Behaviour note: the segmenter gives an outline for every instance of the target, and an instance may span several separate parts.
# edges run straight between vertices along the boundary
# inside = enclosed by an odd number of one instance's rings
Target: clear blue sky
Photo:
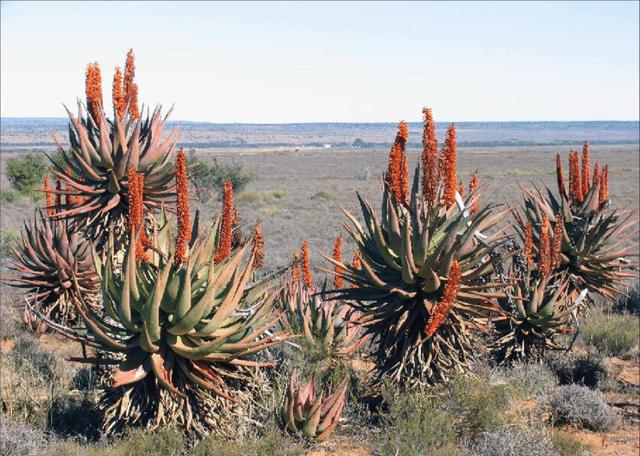
[[[132,46],[137,56],[137,77],[142,102],[176,106],[173,119],[231,122],[393,121],[400,119],[419,120],[422,105],[432,106],[437,120],[637,120],[639,116],[639,2],[516,3],[365,3],[230,3],[178,2],[107,3],[1,2],[1,116],[65,116],[61,103],[74,107],[77,96],[82,96],[85,64],[98,60],[103,70],[104,94],[109,96],[114,66],[123,65],[126,52]]]

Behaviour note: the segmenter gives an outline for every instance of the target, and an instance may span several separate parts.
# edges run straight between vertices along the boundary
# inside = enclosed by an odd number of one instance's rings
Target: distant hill
[[[395,135],[396,123],[304,123],[282,124],[223,124],[183,121],[169,121],[169,129],[177,127],[182,131],[180,145],[193,148],[282,146],[289,147],[316,146],[351,147],[358,138],[357,144],[363,147],[390,145]],[[530,122],[457,122],[458,144],[463,147],[467,146],[560,145],[577,144],[587,139],[593,144],[636,144],[640,142],[640,123],[636,121],[534,121]],[[1,118],[0,143],[1,147],[21,147],[54,146],[51,131],[56,132],[64,142],[68,137],[68,124],[66,118]],[[410,123],[410,144],[419,145],[422,135],[422,123]],[[438,140],[443,141],[448,122],[437,122]]]

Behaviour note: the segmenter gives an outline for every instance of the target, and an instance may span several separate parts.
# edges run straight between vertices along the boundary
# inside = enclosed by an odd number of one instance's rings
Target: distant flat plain
[[[236,199],[242,221],[248,225],[258,218],[262,220],[266,238],[266,266],[270,268],[285,265],[304,238],[309,241],[314,259],[314,266],[327,266],[319,254],[330,254],[333,241],[338,234],[346,234],[341,225],[347,220],[340,210],[340,205],[359,217],[356,191],[369,198],[375,208],[379,206],[380,179],[388,161],[388,147],[380,147],[358,149],[333,147],[329,149],[314,148],[264,147],[260,148],[220,148],[196,149],[195,154],[208,162],[215,159],[222,163],[239,163],[256,177]],[[458,155],[459,176],[466,186],[472,173],[477,169],[482,187],[482,198],[485,202],[516,205],[521,201],[519,185],[528,186],[546,184],[555,190],[555,153],[561,153],[566,168],[568,153],[572,146],[460,147]],[[597,162],[609,164],[610,195],[616,205],[638,210],[640,159],[640,148],[636,145],[591,145],[592,166]],[[33,203],[27,199],[13,203],[2,203],[1,227],[19,229],[24,218],[32,213]],[[206,218],[221,206],[215,196],[211,201],[197,204]],[[2,156],[2,189],[7,187],[4,171],[6,160],[24,153],[4,149]],[[413,144],[409,149],[410,162],[414,167],[419,158],[420,148]],[[351,255],[349,246],[345,255]],[[578,142],[573,148],[581,148]]]

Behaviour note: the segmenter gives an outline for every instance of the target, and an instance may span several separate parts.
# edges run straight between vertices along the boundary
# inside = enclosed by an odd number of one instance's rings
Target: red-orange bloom
[[[448,279],[442,297],[433,308],[428,320],[424,333],[428,338],[433,336],[438,329],[444,322],[456,300],[458,294],[461,272],[458,262],[454,260],[449,271]]]
[[[402,194],[402,200],[405,204],[409,204],[410,191],[409,186],[409,172],[408,157],[407,153],[403,151],[402,158],[402,165],[401,170],[400,179]]]
[[[361,254],[359,250],[356,250],[354,253],[351,265],[354,268],[358,270],[362,268],[361,259]],[[353,283],[350,288],[357,288],[358,286],[357,284]]]
[[[138,104],[138,87],[136,83],[133,83],[131,87],[130,93],[129,104],[129,110],[132,119],[138,119],[140,116]]]
[[[564,228],[563,219],[561,214],[557,214],[553,232],[553,237],[551,253],[551,266],[552,270],[556,269],[560,266],[561,262],[562,243],[564,235]]]
[[[523,253],[527,263],[527,267],[530,268],[533,260],[532,253],[533,247],[532,226],[530,222],[527,222],[525,230],[525,234],[524,245]]]
[[[409,189],[408,160],[405,153],[405,145],[408,138],[408,128],[406,122],[402,121],[398,126],[398,132],[390,152],[387,175],[387,182],[396,202],[401,203],[401,202],[408,203]]]
[[[585,141],[583,146],[582,155],[582,190],[583,196],[587,195],[590,189],[591,182],[590,179],[590,162],[589,145],[587,141]]]
[[[144,174],[135,172],[134,168],[130,167],[128,173],[128,182],[129,186],[128,197],[128,224],[131,235],[139,229],[140,230],[135,247],[135,255],[137,261],[146,261],[147,259],[144,247],[149,244],[144,225],[144,207],[143,203],[144,197]]]
[[[125,68],[124,72],[123,85],[125,101],[128,102],[131,96],[131,90],[133,83],[135,75],[135,57],[132,49],[129,49],[126,58]]]
[[[600,166],[598,162],[595,163],[594,170],[592,180],[592,185],[594,186],[600,183]]]
[[[176,242],[175,259],[176,263],[182,263],[186,260],[187,254],[187,248],[191,235],[191,225],[189,201],[189,194],[186,159],[182,148],[177,154],[175,166],[176,191],[177,195],[177,205],[176,209],[177,213],[178,231]]]
[[[571,151],[569,155],[570,167],[569,185],[570,189],[571,197],[579,203],[582,203],[584,199],[584,195],[582,191],[582,181],[580,173],[579,156],[577,151]]]
[[[302,245],[302,269],[303,279],[305,286],[309,289],[313,289],[314,285],[310,262],[309,246],[306,240],[303,240]]]
[[[399,125],[398,126],[398,136],[402,141],[404,147],[409,138],[409,133],[408,124],[404,121],[400,121]]]
[[[445,141],[445,146],[443,152],[446,163],[444,167],[444,182],[443,201],[446,206],[449,207],[455,202],[455,195],[457,188],[457,157],[456,134],[456,126],[453,122],[448,129]]]
[[[435,125],[432,114],[432,110],[428,107],[423,108],[424,121],[423,140],[423,149],[421,157],[421,161],[423,173],[422,178],[422,191],[424,199],[429,202],[435,201],[438,183],[437,156],[437,143]]]
[[[472,176],[469,183],[469,194],[473,195],[470,207],[470,213],[474,213],[479,211],[479,196],[477,191],[479,184],[477,169]]]
[[[562,196],[568,197],[567,196],[564,180],[561,158],[559,152],[556,156],[556,171],[558,190]]]
[[[299,253],[296,251],[293,252],[292,262],[291,277],[291,281],[293,284],[297,284],[299,282],[300,278],[300,271],[299,264],[300,260],[299,257]]]
[[[254,262],[253,264],[255,268],[260,268],[264,266],[264,237],[263,232],[260,221],[256,220],[253,237],[252,244],[252,249],[254,253]]]
[[[461,183],[463,182],[459,182],[458,187],[458,192],[463,199],[465,195],[465,189],[463,184]]]
[[[217,252],[214,259],[215,262],[219,262],[228,257],[231,252],[233,235],[234,217],[235,219],[234,210],[233,189],[231,181],[227,180],[224,183],[223,192],[224,190],[222,213],[220,236]]]
[[[549,233],[549,218],[545,215],[542,220],[540,236],[540,242],[538,248],[538,266],[541,274],[545,276],[551,272],[551,247]]]
[[[65,198],[65,202],[68,208],[76,205],[78,201],[75,195],[68,193],[66,193]],[[72,172],[70,166],[67,166],[65,170],[67,176],[71,176]]]
[[[600,176],[599,199],[599,203],[601,204],[605,203],[608,199],[608,165],[605,166]]]
[[[101,73],[99,65],[96,63],[88,65],[86,70],[85,81],[86,101],[88,110],[96,125],[100,127],[101,117],[101,113],[103,101],[102,94],[102,88]]]
[[[342,263],[343,259],[342,254],[342,244],[343,240],[342,236],[338,236],[335,241],[333,252],[333,259],[338,262]],[[334,272],[335,272],[334,279],[334,288],[339,289],[344,286],[344,278],[339,274],[343,274],[343,268],[336,265]]]
[[[53,196],[50,185],[48,176],[46,174],[43,179],[43,190],[45,194],[45,198],[46,206],[47,216],[52,216],[55,214],[54,207],[54,203]]]
[[[112,99],[114,111],[118,118],[122,118],[124,116],[126,107],[126,102],[125,97],[123,91],[123,86],[122,75],[120,67],[116,67],[113,80],[112,91]]]
[[[63,190],[62,186],[62,182],[58,179],[56,179],[55,205],[59,210],[61,206],[61,195]]]
[[[392,146],[389,157],[386,179],[388,186],[396,201],[402,201],[402,187],[400,182],[400,178],[402,165],[402,149],[396,142]]]

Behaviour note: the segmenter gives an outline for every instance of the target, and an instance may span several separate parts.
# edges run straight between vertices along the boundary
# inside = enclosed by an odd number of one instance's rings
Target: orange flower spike
[[[45,199],[47,216],[50,217],[55,214],[54,205],[54,201],[53,196],[50,185],[48,175],[45,175],[43,179],[43,190],[45,194]]]
[[[461,272],[458,262],[454,260],[449,271],[448,278],[442,297],[433,308],[428,320],[424,333],[427,338],[432,337],[445,320],[449,313],[457,298],[459,288]]]
[[[408,124],[404,121],[400,121],[398,125],[398,131],[397,135],[402,144],[403,148],[409,138],[409,133]]]
[[[532,263],[533,258],[532,255],[533,248],[532,225],[528,221],[525,230],[525,234],[523,254],[527,263],[527,267],[530,268]]]
[[[131,234],[142,226],[144,222],[144,208],[143,204],[144,196],[143,190],[144,186],[144,175],[141,173],[136,173],[133,167],[129,167],[128,178],[129,188],[128,195],[129,199],[128,206],[128,224]],[[144,246],[150,244],[146,236],[146,232],[143,227],[139,233],[135,247],[135,255],[138,262],[147,260]]]
[[[355,250],[351,265],[354,269],[360,270],[362,266],[361,261],[361,254],[359,250]],[[351,288],[356,288],[359,286],[355,283],[351,285]]]
[[[302,269],[303,279],[305,286],[309,289],[313,289],[314,287],[313,279],[310,262],[309,247],[307,241],[303,239],[302,246]]]
[[[254,253],[254,261],[253,266],[256,268],[262,268],[264,265],[264,237],[263,232],[260,221],[258,219],[255,224],[253,237],[252,244],[252,249]]]
[[[101,73],[99,65],[96,62],[87,66],[85,77],[85,87],[87,108],[96,125],[99,127],[101,120],[101,111],[103,102],[102,93],[102,88]]]
[[[126,58],[125,68],[124,72],[123,85],[125,101],[129,101],[131,94],[131,89],[135,75],[135,57],[132,49],[129,49]]]
[[[446,163],[445,168],[443,200],[445,205],[449,208],[455,201],[455,195],[457,188],[457,159],[456,136],[456,126],[453,122],[448,129],[445,141],[445,146],[444,150]]]
[[[132,119],[139,119],[140,115],[138,104],[138,88],[137,84],[133,83],[131,89],[130,93],[131,93],[129,101],[129,110]]]
[[[594,186],[600,183],[600,167],[598,162],[597,161],[594,167],[594,170],[592,178],[592,185]]]
[[[599,199],[599,204],[605,203],[608,199],[608,165],[606,165],[603,170],[600,176]]]
[[[589,145],[588,141],[585,141],[583,146],[582,155],[582,189],[583,197],[586,196],[590,189],[591,182],[590,179],[590,162]]]
[[[465,190],[464,186],[461,181],[458,185],[458,190],[457,190],[461,197],[464,198],[465,194]]]
[[[120,68],[116,67],[113,80],[112,91],[112,99],[114,111],[118,118],[122,118],[125,114],[126,102],[123,91],[123,87],[122,74]]]
[[[405,204],[409,204],[410,197],[409,180],[409,173],[408,158],[407,154],[403,150],[402,157],[402,164],[400,178],[401,189],[402,195],[401,199]]]
[[[69,207],[71,207],[77,204],[78,200],[74,195],[66,193],[65,198],[65,204]],[[65,171],[66,175],[70,177],[72,176],[72,172],[70,166],[66,166]]]
[[[422,177],[422,191],[424,199],[429,202],[435,201],[438,183],[437,158],[437,143],[435,127],[435,122],[433,121],[432,110],[426,107],[423,110],[424,121],[423,140],[423,149],[421,157],[421,163],[423,172]]]
[[[398,131],[390,153],[386,181],[397,203],[408,202],[409,192],[409,183],[408,160],[404,150],[405,144],[409,136],[407,122],[401,121],[398,126]]]
[[[183,263],[186,259],[188,242],[190,241],[191,231],[191,225],[189,201],[188,179],[187,174],[186,159],[182,148],[178,153],[176,158],[175,171],[177,201],[177,205],[176,209],[177,213],[178,233],[176,241],[175,260],[176,263]]]
[[[569,153],[569,196],[572,200],[576,198],[576,182],[575,184],[576,178],[575,173],[574,156],[573,149]]]
[[[214,258],[214,262],[219,262],[228,257],[231,252],[233,235],[234,213],[234,205],[232,184],[229,180],[225,180],[223,186],[224,193],[223,197],[222,218],[221,223],[220,238],[217,252]]]
[[[396,201],[398,202],[402,200],[401,172],[402,166],[402,148],[396,143],[394,143],[390,151],[388,167],[386,179],[388,186]]]
[[[542,220],[540,236],[540,243],[538,247],[538,252],[539,256],[538,260],[539,262],[538,266],[541,274],[547,276],[551,271],[551,249],[549,233],[549,218],[545,215]]]
[[[552,270],[556,269],[560,266],[561,262],[562,243],[564,235],[564,230],[563,219],[561,214],[557,214],[553,232],[553,238],[551,252],[551,266]]]
[[[299,282],[300,278],[300,274],[299,261],[300,263],[299,253],[296,251],[293,252],[292,262],[291,277],[291,281],[293,284],[297,284]]]
[[[479,184],[478,174],[476,169],[476,172],[472,176],[469,183],[469,193],[474,195],[471,203],[470,210],[471,214],[479,211],[479,196],[477,193],[477,191]]]
[[[580,174],[579,156],[577,151],[570,151],[570,190],[572,198],[579,203],[583,202],[584,196],[582,190],[582,180]]]
[[[559,152],[556,156],[556,174],[557,180],[558,190],[563,197],[568,197],[565,186],[561,158]]]
[[[342,254],[342,244],[343,240],[342,236],[338,236],[335,241],[334,248],[332,254],[333,259],[338,262],[342,263],[343,259]],[[338,274],[340,274],[343,272],[343,268],[337,265],[335,266],[334,287],[336,289],[341,289],[344,285],[344,278]]]
[[[59,209],[61,206],[61,202],[62,186],[62,182],[58,179],[56,179],[56,183],[55,202],[55,206]]]

